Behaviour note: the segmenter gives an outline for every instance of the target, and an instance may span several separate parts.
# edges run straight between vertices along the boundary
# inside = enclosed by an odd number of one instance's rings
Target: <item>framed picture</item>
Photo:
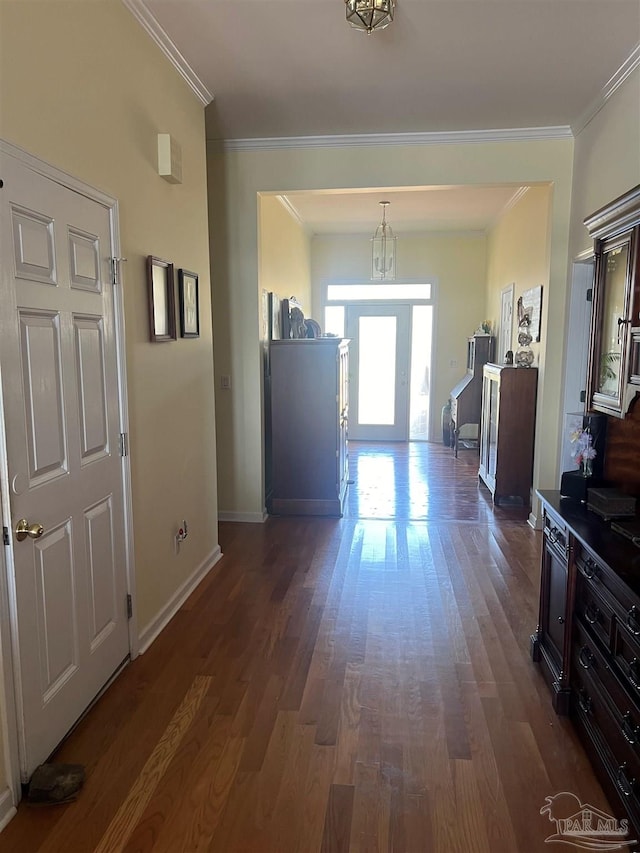
[[[193,338],[199,336],[199,280],[197,274],[184,269],[179,269],[178,274],[180,320],[180,329],[182,338]]]
[[[151,256],[147,256],[147,265],[148,300],[151,342],[158,342],[176,340],[174,277],[174,266],[167,261]]]
[[[518,317],[518,326],[524,325],[527,326],[533,341],[540,342],[542,298],[542,285],[539,285],[523,292],[517,303]]]
[[[281,339],[281,302],[276,293],[270,293],[271,314],[270,335],[270,340],[277,340]]]

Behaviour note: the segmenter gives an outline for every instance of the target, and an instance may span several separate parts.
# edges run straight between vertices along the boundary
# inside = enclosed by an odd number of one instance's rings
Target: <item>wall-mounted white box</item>
[[[158,171],[159,175],[169,182],[176,184],[182,183],[182,157],[180,145],[167,133],[158,133]]]

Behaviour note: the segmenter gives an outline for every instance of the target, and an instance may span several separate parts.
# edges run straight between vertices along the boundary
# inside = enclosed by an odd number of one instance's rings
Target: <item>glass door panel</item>
[[[349,373],[350,391],[349,437],[357,440],[408,441],[409,397],[410,305],[363,306],[348,305],[346,309],[347,319],[346,335],[351,340]]]
[[[396,371],[397,316],[372,317],[368,316],[359,316],[358,337],[359,351],[357,384],[358,392],[357,410],[359,425],[393,425],[395,421]]]

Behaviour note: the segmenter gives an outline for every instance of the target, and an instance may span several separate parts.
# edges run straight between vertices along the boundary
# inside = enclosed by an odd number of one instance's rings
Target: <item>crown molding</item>
[[[493,227],[500,222],[503,218],[527,193],[530,187],[528,186],[522,186],[517,189],[509,199],[494,219],[493,223],[486,230],[487,232]]]
[[[276,197],[283,207],[299,226],[306,230],[306,227],[304,222],[298,211],[286,195],[278,194]]]
[[[122,0],[123,3],[158,46],[180,74],[205,107],[214,100],[214,96],[207,88],[178,49],[170,37],[161,26],[143,0]]]
[[[572,139],[573,135],[570,126],[555,126],[549,127],[502,129],[442,132],[336,135],[235,139],[223,140],[224,150],[231,151],[289,149],[349,147],[358,146],[394,146],[480,143],[543,140]]]
[[[627,58],[603,87],[601,91],[589,106],[572,126],[573,135],[576,136],[582,131],[604,106],[606,103],[624,83],[640,66],[640,42]]]

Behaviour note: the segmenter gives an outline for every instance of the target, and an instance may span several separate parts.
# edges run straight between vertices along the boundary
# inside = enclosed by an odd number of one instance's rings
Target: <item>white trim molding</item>
[[[573,139],[573,133],[569,126],[440,132],[339,135],[234,139],[223,140],[224,149],[230,151],[345,147],[362,146],[392,146],[481,143],[544,140]]]
[[[223,556],[219,544],[214,549],[200,564],[176,591],[166,604],[152,620],[140,633],[138,644],[139,655],[145,653],[154,641],[213,567],[217,564]]]
[[[6,787],[0,795],[0,833],[17,813],[13,798],[13,794],[10,788]]]
[[[173,65],[205,107],[214,100],[214,96],[199,77],[179,50],[143,0],[121,0],[124,4]]]
[[[574,136],[578,135],[589,123],[618,89],[640,66],[640,42],[603,87],[595,98],[572,126]]]
[[[258,523],[263,523],[268,519],[268,514],[266,511],[253,513],[249,512],[236,512],[218,511],[218,521],[225,522]]]

